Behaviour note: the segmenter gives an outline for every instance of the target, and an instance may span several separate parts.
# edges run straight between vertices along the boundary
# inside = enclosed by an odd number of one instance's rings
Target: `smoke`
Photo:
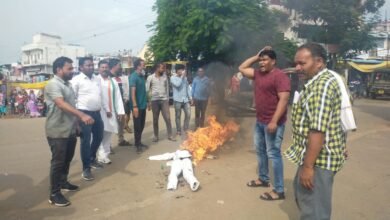
[[[213,98],[212,102],[215,106],[213,114],[217,115],[218,121],[224,121],[233,116],[239,123],[242,119],[242,117],[256,117],[253,108],[252,110],[253,90],[249,91],[235,98],[227,97],[226,92],[229,88],[231,78],[235,73],[239,72],[238,67],[244,60],[257,54],[264,47],[269,45],[273,47],[277,54],[277,67],[282,69],[283,68],[290,67],[292,63],[287,54],[283,53],[282,47],[280,39],[283,39],[273,29],[260,31],[255,30],[251,30],[239,24],[230,27],[228,32],[226,34],[232,37],[232,41],[230,45],[226,47],[220,46],[219,50],[223,51],[225,55],[221,61],[210,63],[206,65],[206,73],[214,81],[213,92]],[[258,68],[257,63],[252,67]]]

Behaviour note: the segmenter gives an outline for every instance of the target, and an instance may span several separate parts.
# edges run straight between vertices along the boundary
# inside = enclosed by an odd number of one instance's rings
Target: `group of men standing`
[[[327,55],[325,50],[321,45],[314,43],[308,43],[299,47],[295,55],[296,71],[304,74],[306,82],[301,92],[295,92],[292,110],[292,120],[293,142],[283,155],[298,166],[293,186],[301,220],[324,219],[331,219],[331,210],[332,192],[334,177],[342,167],[347,157],[346,144],[346,132],[357,128],[354,123],[347,122],[346,118],[353,118],[352,110],[348,112],[344,106],[350,106],[347,88],[338,74],[326,68]],[[285,199],[283,165],[281,149],[286,119],[288,102],[290,91],[290,81],[286,74],[276,67],[276,54],[271,47],[267,46],[254,56],[249,58],[238,67],[244,76],[254,80],[254,91],[256,111],[256,122],[254,130],[254,142],[258,163],[258,178],[247,183],[247,187],[271,187],[269,173],[269,159],[272,163],[274,181],[273,189],[260,195],[260,199],[270,201]],[[258,69],[251,68],[257,61],[259,65]]]
[[[203,80],[203,84],[195,89],[191,88],[185,73],[185,65],[176,65],[176,74],[170,78],[166,74],[165,64],[157,63],[154,68],[154,72],[145,81],[145,62],[141,59],[134,61],[134,71],[129,75],[122,76],[121,63],[119,59],[102,60],[98,64],[98,74],[94,75],[94,65],[92,57],[84,57],[79,59],[79,74],[73,77],[73,61],[66,57],[58,57],[53,64],[54,78],[50,80],[45,89],[45,97],[48,108],[46,124],[46,134],[52,154],[50,177],[51,187],[49,202],[58,206],[66,206],[71,203],[62,195],[61,190],[76,191],[80,188],[68,182],[67,178],[71,161],[73,157],[77,141],[76,137],[80,135],[80,151],[82,163],[82,179],[89,181],[95,179],[90,168],[103,168],[103,164],[110,164],[109,154],[113,152],[111,146],[112,135],[118,133],[118,146],[128,146],[132,145],[124,138],[124,130],[129,131],[128,123],[131,111],[133,116],[134,142],[137,154],[149,147],[142,142],[142,135],[145,125],[147,109],[152,110],[153,118],[154,142],[159,141],[159,131],[158,124],[160,111],[166,123],[169,140],[176,141],[176,135],[180,135],[189,129],[190,107],[194,99],[207,102],[210,91],[208,78],[201,73],[194,80]],[[177,134],[173,134],[170,117],[169,102],[170,83],[172,85],[176,119]],[[203,127],[204,116],[206,105],[197,100],[196,109],[200,108],[196,124]],[[184,109],[185,119],[182,131],[181,124],[181,113]],[[202,97],[193,94],[197,91]],[[199,88],[206,91],[198,92]],[[204,72],[201,67],[198,72]]]
[[[68,183],[67,176],[77,140],[76,136],[79,130],[81,137],[81,156],[83,164],[82,177],[86,180],[92,180],[91,168],[102,166],[97,162],[109,163],[108,155],[110,151],[112,133],[119,133],[119,145],[130,145],[123,137],[125,110],[125,105],[133,112],[134,135],[134,143],[138,153],[148,146],[142,143],[141,137],[145,125],[146,111],[151,109],[153,114],[154,143],[160,140],[158,123],[160,111],[166,124],[168,139],[175,142],[177,136],[188,130],[192,104],[195,104],[195,127],[203,127],[210,89],[210,81],[204,74],[204,68],[198,68],[198,76],[194,79],[191,88],[186,75],[186,68],[182,65],[176,65],[176,75],[167,77],[164,63],[156,63],[154,73],[145,80],[144,73],[145,64],[143,60],[135,60],[134,65],[135,71],[128,77],[120,77],[120,64],[118,60],[103,61],[99,62],[99,77],[93,74],[93,58],[81,58],[79,64],[81,73],[73,78],[71,83],[73,68],[71,59],[61,56],[53,64],[54,78],[46,85],[45,96],[48,107],[46,130],[47,139],[52,151],[51,172],[50,176],[51,186],[50,202],[60,206],[70,205],[69,201],[61,194],[61,190],[77,190],[78,186]],[[338,76],[326,68],[326,52],[322,46],[314,43],[309,43],[299,47],[295,57],[296,70],[304,74],[307,80],[302,91],[294,96],[292,115],[293,142],[284,155],[298,166],[294,186],[296,200],[301,212],[301,219],[330,219],[333,180],[336,173],[341,169],[346,158],[346,131],[342,125],[341,106],[346,87],[338,82]],[[276,54],[271,47],[265,47],[259,53],[243,62],[239,68],[241,73],[254,81],[254,90],[256,114],[256,122],[254,132],[254,140],[258,163],[258,178],[247,183],[247,187],[271,187],[268,162],[272,162],[274,182],[272,190],[261,195],[260,199],[271,201],[285,199],[283,165],[281,149],[287,115],[287,108],[290,91],[290,80],[280,69],[276,68]],[[172,85],[176,124],[176,134],[173,133],[170,117],[169,102],[169,89]],[[181,126],[181,111],[185,114],[183,130]],[[258,62],[258,70],[251,66]]]

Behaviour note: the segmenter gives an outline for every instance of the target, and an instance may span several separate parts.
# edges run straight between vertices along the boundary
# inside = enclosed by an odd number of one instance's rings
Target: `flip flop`
[[[277,198],[273,198],[269,192],[263,193],[265,194],[260,195],[260,199],[267,201],[283,200],[285,199],[285,195],[284,192],[280,193],[279,193],[274,190],[271,191],[278,195],[278,197]]]
[[[252,180],[246,184],[248,187],[270,187],[270,183],[268,182],[263,181],[259,179],[258,179],[261,183],[262,184],[256,183],[256,180]]]

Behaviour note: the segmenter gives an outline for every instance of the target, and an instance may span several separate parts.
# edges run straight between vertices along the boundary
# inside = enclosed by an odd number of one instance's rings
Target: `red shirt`
[[[289,77],[278,68],[274,68],[273,70],[267,73],[263,72],[260,72],[260,70],[255,70],[254,77],[254,91],[256,108],[256,112],[257,120],[262,123],[267,124],[271,121],[274,114],[276,110],[279,99],[278,94],[280,92],[290,92],[290,81]],[[287,110],[281,117],[278,122],[278,125],[281,125],[285,123],[287,118]]]

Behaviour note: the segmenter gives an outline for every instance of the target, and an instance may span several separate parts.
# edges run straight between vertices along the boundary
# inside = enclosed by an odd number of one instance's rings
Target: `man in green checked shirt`
[[[308,80],[301,93],[295,93],[294,100],[292,117],[293,137],[293,143],[284,154],[290,160],[299,166],[294,181],[294,187],[297,204],[300,210],[300,220],[315,220],[319,219],[323,220],[331,218],[331,209],[332,191],[334,176],[342,167],[345,160],[345,135],[343,131],[340,117],[341,109],[341,91],[336,78],[333,74],[326,69],[326,51],[321,45],[313,43],[308,43],[298,48],[298,50],[295,56],[296,70],[303,73]]]

